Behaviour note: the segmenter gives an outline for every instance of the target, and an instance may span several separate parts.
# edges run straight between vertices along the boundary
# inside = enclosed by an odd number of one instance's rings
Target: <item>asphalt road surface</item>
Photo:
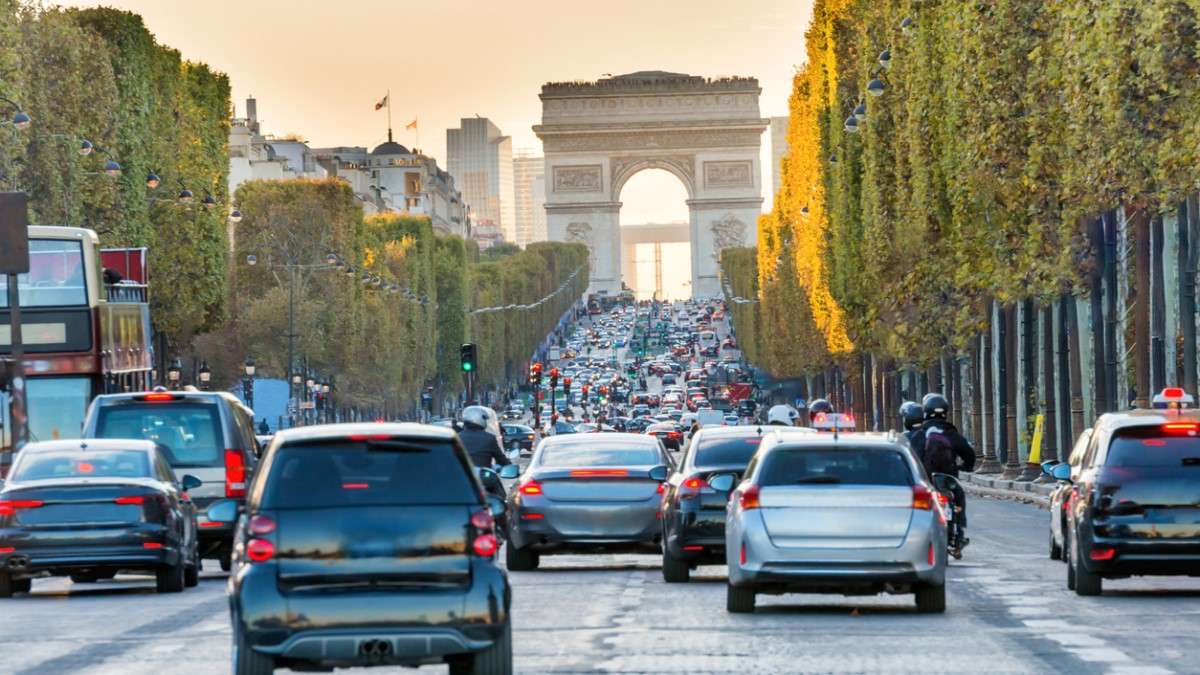
[[[1103,598],[1079,598],[1065,589],[1065,566],[1046,557],[1046,513],[1032,505],[974,497],[971,502],[972,541],[965,558],[950,567],[947,613],[939,616],[915,614],[910,596],[859,597],[795,595],[762,597],[755,615],[727,615],[723,567],[702,567],[689,585],[665,585],[655,555],[543,557],[543,570],[509,575],[514,589],[514,648],[516,669],[523,673],[609,673],[974,672],[1039,673],[1043,672],[1134,673],[1200,672],[1200,651],[1194,638],[1200,622],[1200,579],[1148,578],[1106,582]],[[35,582],[33,595],[0,602],[0,673],[91,673],[175,675],[229,672],[229,631],[224,574],[207,570],[199,587],[178,595],[155,595],[150,577],[124,577],[91,585],[55,579]],[[442,666],[420,672],[445,672]]]

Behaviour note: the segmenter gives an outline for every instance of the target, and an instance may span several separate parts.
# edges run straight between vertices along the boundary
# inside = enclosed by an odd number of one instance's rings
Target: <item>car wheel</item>
[[[1075,566],[1073,561],[1068,557],[1066,561],[1067,572],[1066,581],[1067,589],[1072,591],[1076,589],[1076,585]]]
[[[1082,596],[1099,596],[1102,592],[1102,579],[1099,575],[1089,572],[1084,566],[1078,552],[1073,557],[1072,569],[1074,570],[1074,589],[1077,595]]]
[[[232,549],[223,549],[219,556],[219,561],[220,569],[225,572],[230,572],[232,568]]]
[[[1052,530],[1049,535],[1049,556],[1051,560],[1062,560],[1063,556],[1062,547],[1057,544],[1054,538]]]
[[[12,581],[13,593],[30,593],[32,588],[32,579],[28,578],[18,579]]]
[[[665,582],[670,583],[687,583],[690,579],[690,565],[685,561],[674,557],[664,548],[662,555],[662,575]]]
[[[185,587],[194,587],[198,585],[199,581],[199,574],[200,570],[198,565],[194,564],[185,567],[184,572],[184,583]]]
[[[16,590],[15,587],[16,582],[12,578],[10,574],[6,572],[0,572],[0,598],[10,598]]]
[[[512,655],[511,624],[506,624],[500,637],[486,650],[468,656],[451,659],[449,663],[449,675],[510,675],[512,671]]]
[[[922,584],[917,586],[914,591],[916,607],[919,613],[944,613],[946,605],[945,598],[945,585],[926,585]]]
[[[68,576],[73,583],[94,583],[99,580],[99,575],[92,573],[75,573]]]
[[[531,571],[538,568],[540,560],[540,556],[535,552],[525,549],[518,549],[511,541],[506,544],[506,566],[509,571]]]
[[[730,584],[727,587],[727,611],[730,613],[753,613],[755,610],[756,594],[752,587],[737,587]]]
[[[273,673],[275,669],[274,659],[270,656],[254,651],[246,638],[244,632],[240,626],[240,621],[235,617],[234,621],[232,658],[234,675],[267,675]]]
[[[159,567],[156,571],[156,591],[159,593],[175,593],[182,592],[185,587],[185,564],[181,560],[180,563],[175,565],[166,565]]]

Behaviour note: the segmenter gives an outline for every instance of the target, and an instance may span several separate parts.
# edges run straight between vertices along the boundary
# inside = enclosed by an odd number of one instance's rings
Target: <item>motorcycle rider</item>
[[[777,404],[769,409],[767,415],[767,424],[781,426],[795,426],[798,422],[800,416],[798,412],[794,407],[784,404]]]
[[[918,403],[912,400],[903,402],[899,409],[899,415],[901,419],[903,427],[903,433],[911,444],[915,444],[915,439],[924,421],[924,412],[923,407]]]
[[[504,453],[499,437],[488,429],[490,418],[489,410],[482,406],[469,406],[462,411],[462,419],[464,427],[459,433],[460,440],[470,456],[472,462],[476,467],[491,468],[494,462],[496,466],[504,466],[512,463]]]
[[[918,458],[931,476],[936,473],[946,474],[958,479],[960,459],[964,471],[972,471],[975,463],[975,451],[967,440],[948,419],[950,408],[948,400],[942,394],[930,392],[922,398],[923,422],[912,438],[911,442]],[[952,493],[956,504],[955,515],[960,527],[965,530],[967,521],[965,493],[956,479],[952,484]]]

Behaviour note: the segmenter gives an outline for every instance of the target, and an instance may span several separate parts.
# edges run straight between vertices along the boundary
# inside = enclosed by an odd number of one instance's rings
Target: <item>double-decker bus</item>
[[[0,476],[6,476],[13,452],[26,442],[79,437],[90,400],[100,393],[145,390],[152,386],[153,353],[149,313],[145,249],[99,249],[97,233],[81,228],[32,225],[29,229],[30,272],[18,276],[25,387],[24,403],[0,390]],[[8,303],[7,277],[0,275],[0,359],[12,360],[11,319]]]

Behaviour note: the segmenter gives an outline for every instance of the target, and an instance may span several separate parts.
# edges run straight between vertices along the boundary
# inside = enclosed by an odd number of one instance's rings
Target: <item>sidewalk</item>
[[[960,476],[960,480],[967,491],[985,496],[1012,499],[1037,505],[1047,509],[1049,505],[1049,496],[1055,487],[1055,483],[1035,483],[1028,481],[1018,481],[1001,478],[997,475],[989,475],[963,472]]]

